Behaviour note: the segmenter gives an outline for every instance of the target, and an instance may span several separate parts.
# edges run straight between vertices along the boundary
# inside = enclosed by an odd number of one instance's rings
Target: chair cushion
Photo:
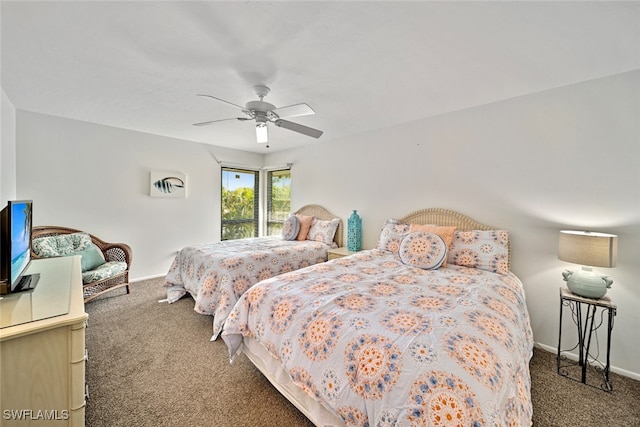
[[[112,261],[111,262],[107,262],[101,265],[95,269],[84,272],[82,275],[83,284],[88,284],[114,276],[122,272],[126,271],[128,265],[124,262]]]
[[[37,257],[44,258],[70,255],[76,252],[87,249],[92,244],[90,236],[86,233],[72,233],[70,234],[61,234],[59,235],[34,238],[32,242],[32,250]]]
[[[105,263],[106,261],[102,252],[95,244],[91,243],[87,248],[81,251],[75,252],[69,255],[81,255],[81,268],[83,273],[87,271],[93,270]]]

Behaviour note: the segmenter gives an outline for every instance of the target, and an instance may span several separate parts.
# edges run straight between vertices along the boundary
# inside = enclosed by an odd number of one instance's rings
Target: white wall
[[[1,139],[0,148],[0,209],[5,206],[8,200],[12,200],[16,198],[16,149],[15,120],[16,112],[13,105],[3,90],[1,90],[0,127],[0,135]]]
[[[58,225],[85,230],[107,241],[128,243],[133,249],[133,263],[130,276],[133,280],[165,274],[178,249],[191,244],[220,240],[220,167],[217,161],[223,161],[262,166],[263,156],[164,137],[17,110],[18,197],[34,199],[34,225]],[[154,198],[149,196],[149,174],[151,170],[183,172],[187,178],[187,195],[186,199]]]
[[[619,234],[618,268],[600,270],[611,275],[615,283],[609,293],[618,306],[612,345],[612,362],[617,371],[640,378],[640,285],[637,279],[640,275],[640,128],[640,71],[635,71],[436,117],[343,140],[318,142],[305,148],[267,155],[266,164],[292,162],[292,207],[318,202],[345,219],[354,208],[363,217],[363,247],[374,247],[385,218],[402,216],[412,211],[427,207],[450,208],[464,213],[481,222],[510,230],[513,246],[513,270],[524,282],[535,340],[549,349],[557,347],[559,294],[558,288],[564,284],[560,275],[563,269],[580,267],[557,260],[558,231],[567,228],[605,231]],[[606,333],[600,332],[600,344],[606,343]],[[563,335],[569,344],[569,332]]]

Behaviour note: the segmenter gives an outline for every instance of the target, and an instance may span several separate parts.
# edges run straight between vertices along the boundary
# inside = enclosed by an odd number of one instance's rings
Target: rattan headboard
[[[459,230],[495,230],[496,228],[478,222],[467,216],[452,210],[437,208],[428,208],[413,212],[399,219],[399,222],[407,224],[429,224],[445,226],[454,226]],[[509,238],[508,245],[508,249],[509,253],[508,257],[509,269],[511,268],[511,242]]]
[[[338,227],[334,236],[334,241],[339,247],[343,247],[343,226],[341,218],[332,214],[326,209],[320,205],[310,204],[302,207],[295,212],[297,214],[312,216],[319,219],[324,220],[331,220],[336,218],[340,219]]]

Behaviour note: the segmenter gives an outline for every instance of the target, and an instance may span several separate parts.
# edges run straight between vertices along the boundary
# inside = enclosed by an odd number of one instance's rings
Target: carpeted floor
[[[86,305],[89,316],[86,343],[89,353],[86,374],[90,395],[86,409],[86,426],[91,427],[134,426],[138,427],[177,426],[254,427],[313,426],[304,416],[275,390],[243,355],[233,365],[229,365],[227,349],[221,339],[211,343],[212,319],[193,312],[193,299],[186,297],[174,304],[158,303],[165,295],[161,278],[134,283],[128,296],[123,289],[110,292]],[[556,373],[555,355],[536,348],[531,364],[534,423],[536,427],[565,427],[590,425],[614,427],[640,426],[640,382],[613,374],[613,393],[607,393],[562,377]]]

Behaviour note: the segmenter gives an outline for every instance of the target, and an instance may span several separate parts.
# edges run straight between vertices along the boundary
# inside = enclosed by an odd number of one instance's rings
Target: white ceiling
[[[61,2],[1,1],[1,86],[16,108],[176,138],[263,153],[335,139],[449,112],[640,68],[640,2],[244,2],[89,1]],[[265,100],[279,107],[306,101],[317,114],[289,120],[325,131],[319,140],[270,126],[270,149],[256,143],[252,122],[227,121],[206,127],[193,127],[192,123],[243,116],[235,107],[195,95],[205,93],[242,105],[256,97],[251,86],[266,83],[272,90]]]

